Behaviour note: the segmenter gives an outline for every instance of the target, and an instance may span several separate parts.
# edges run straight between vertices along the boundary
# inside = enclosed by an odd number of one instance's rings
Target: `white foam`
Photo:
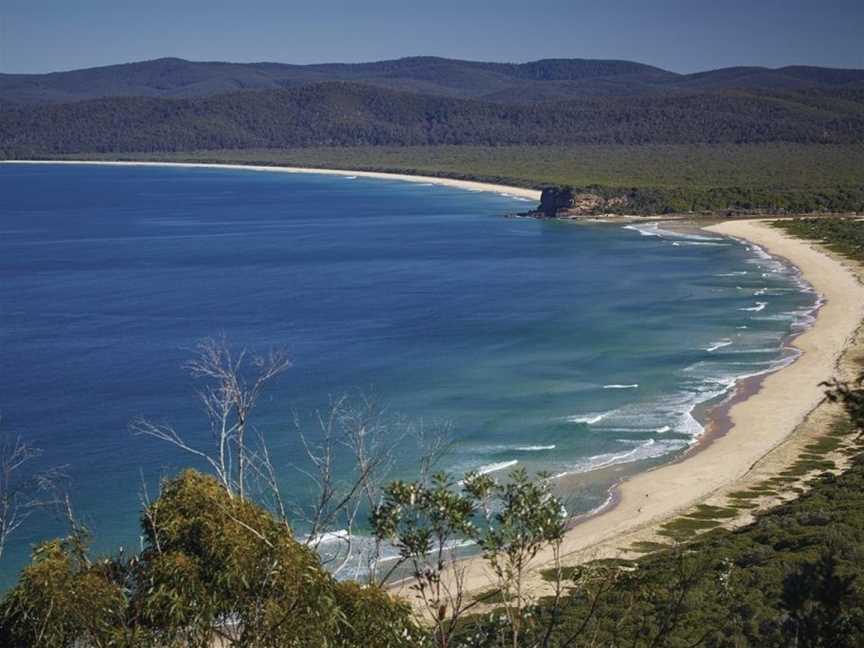
[[[637,384],[608,384],[603,386],[603,389],[634,389],[640,386]]]
[[[781,313],[777,314],[769,315],[753,317],[752,319],[756,321],[791,321],[797,318],[796,316],[790,313]]]
[[[349,534],[343,530],[321,535],[337,534],[345,541],[343,546],[324,543],[317,545],[317,550],[322,559],[323,566],[332,571],[341,566],[341,570],[334,575],[340,580],[347,579],[360,580],[378,566],[399,558],[400,551],[389,542],[380,542],[371,535],[355,534]],[[452,540],[441,545],[445,551],[453,551],[475,545],[475,541],[467,540]],[[437,552],[439,548],[438,543],[434,543],[427,555]]]
[[[527,452],[532,452],[539,451],[552,450],[556,448],[556,445],[553,444],[549,445],[545,445],[523,446],[517,446],[512,449],[516,451]]]
[[[660,427],[602,427],[597,430],[603,433],[615,433],[638,434],[663,433],[671,430],[671,426],[662,426]]]
[[[765,368],[753,372],[736,375],[735,380],[737,381],[764,375],[772,373],[786,367],[794,362],[801,354],[800,350],[792,348],[787,348],[790,352],[789,356],[772,362]],[[733,364],[748,365],[753,363],[729,363]]]
[[[759,348],[742,348],[723,351],[723,353],[718,355],[754,354],[771,353],[776,353],[780,351],[781,347],[763,347]],[[758,317],[753,319],[759,319]]]
[[[746,271],[731,271],[733,272],[715,274],[714,276],[719,277],[728,277],[741,276],[749,273]]]
[[[604,425],[593,428],[599,432],[610,432],[614,430],[637,432],[661,433],[672,432],[689,437],[689,443],[695,442],[704,432],[704,428],[694,416],[693,412],[700,404],[711,401],[729,392],[735,383],[735,376],[717,376],[718,368],[707,362],[699,362],[684,369],[683,373],[693,377],[685,381],[678,392],[662,396],[653,401],[629,404],[610,414]],[[700,372],[699,368],[704,368],[705,372]]]
[[[712,343],[707,347],[703,350],[710,352],[713,352],[719,349],[733,344],[733,340],[727,338]]]
[[[481,466],[476,471],[478,474],[483,475],[503,470],[518,464],[518,460],[510,460],[506,461],[498,462]]]
[[[767,302],[757,302],[755,306],[749,307],[740,308],[739,310],[743,311],[758,312],[762,311],[767,305]]]
[[[642,226],[634,225],[626,225],[622,228],[625,229],[636,231],[643,236],[651,236],[658,237],[661,235],[656,231],[659,224],[655,223],[650,223]]]
[[[604,453],[590,457],[574,465],[569,469],[557,474],[553,478],[561,477],[570,474],[585,473],[615,465],[656,458],[684,448],[689,444],[682,440],[666,440],[660,441],[652,439],[642,442],[625,440],[621,442],[638,444],[631,449],[621,452]]]
[[[614,489],[610,488],[607,492],[606,498],[601,504],[586,512],[573,516],[572,520],[581,520],[586,519],[598,514],[603,511],[614,503],[615,497]],[[560,475],[556,475],[553,479],[558,476],[562,476],[567,473],[563,473]]]
[[[726,245],[721,237],[699,235],[680,232],[664,229],[660,227],[661,223],[657,222],[653,222],[638,225],[632,224],[624,226],[624,229],[634,230],[638,232],[643,236],[648,236],[681,241],[696,241],[707,242],[713,244]]]
[[[676,244],[682,245],[697,246],[717,246],[727,247],[731,244],[726,243],[703,241],[684,241]]]
[[[759,266],[764,271],[769,271],[761,273],[763,278],[768,277],[770,273],[782,274],[787,273],[791,274],[795,270],[785,263],[769,254],[760,246],[741,239],[732,237],[754,254],[755,258],[749,259],[745,263]]]
[[[336,542],[347,542],[351,537],[348,531],[344,529],[339,529],[341,530],[332,531],[319,534],[313,538],[306,538],[310,545],[315,546],[330,544]]]
[[[591,425],[599,422],[614,413],[614,411],[609,411],[604,413],[581,415],[577,415],[565,417],[565,421],[572,423],[585,423]]]

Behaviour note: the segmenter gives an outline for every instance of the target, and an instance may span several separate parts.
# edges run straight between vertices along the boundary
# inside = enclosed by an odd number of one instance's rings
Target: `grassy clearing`
[[[685,517],[706,520],[714,520],[732,518],[737,516],[737,511],[727,507],[720,507],[702,504],[701,504],[696,507],[695,512],[689,514]]]
[[[664,524],[657,534],[679,541],[685,540],[691,538],[699,532],[715,528],[720,526],[721,522],[717,520],[699,519],[695,519],[687,517],[680,517]]]
[[[647,541],[636,541],[627,549],[630,551],[642,554],[652,553],[669,549],[670,545],[663,543]]]

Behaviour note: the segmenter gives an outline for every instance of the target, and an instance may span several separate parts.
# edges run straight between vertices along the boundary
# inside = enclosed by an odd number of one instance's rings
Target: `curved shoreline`
[[[59,165],[128,166],[196,168],[221,169],[294,174],[309,174],[351,177],[358,177],[444,186],[472,191],[491,192],[513,197],[539,201],[541,192],[534,189],[474,181],[427,176],[365,171],[358,171],[335,169],[326,169],[310,167],[272,166],[235,164],[169,162],[125,161],[40,160],[0,160],[0,164]]]
[[[727,221],[704,229],[754,243],[798,268],[804,278],[823,299],[813,324],[788,342],[801,352],[795,362],[770,373],[739,381],[727,403],[718,406],[729,421],[728,430],[708,431],[710,442],[698,445],[675,461],[626,477],[613,487],[610,500],[590,516],[580,516],[566,534],[560,551],[563,565],[577,564],[602,556],[621,555],[643,532],[652,535],[662,524],[716,495],[734,488],[746,480],[758,464],[779,452],[799,427],[825,399],[819,383],[835,375],[837,364],[864,320],[864,287],[851,269],[810,242],[795,238],[761,221]],[[464,562],[464,585],[467,592],[483,590],[495,582],[481,559],[468,557]],[[551,549],[543,548],[531,566],[534,575],[527,588],[541,590],[546,584],[539,577],[539,571],[554,564]],[[395,589],[408,598],[412,594],[397,585]],[[717,425],[714,412],[708,425]]]
[[[864,287],[847,267],[809,242],[795,238],[759,221],[728,221],[705,229],[721,234],[738,237],[759,245],[773,255],[782,257],[798,268],[803,276],[824,299],[812,326],[795,336],[789,345],[801,350],[801,355],[790,365],[759,377],[751,387],[742,391],[739,382],[724,414],[732,425],[696,452],[688,453],[681,460],[634,475],[617,485],[616,505],[575,526],[565,540],[562,553],[572,558],[644,528],[656,526],[745,477],[753,466],[783,443],[825,397],[819,383],[834,376],[836,364],[864,317]]]
[[[804,353],[794,345],[796,339],[812,328],[825,302],[824,296],[811,286],[798,266],[785,257],[772,252],[771,257],[780,260],[783,264],[792,268],[817,297],[814,307],[807,315],[813,319],[809,325],[791,331],[784,336],[779,348],[798,352],[788,363],[735,378],[724,394],[709,400],[712,404],[698,403],[690,410],[690,415],[702,426],[703,432],[694,438],[688,447],[671,458],[667,455],[661,458],[662,462],[653,466],[634,471],[616,478],[607,489],[607,496],[603,503],[588,511],[574,515],[569,519],[568,529],[574,529],[598,516],[606,514],[617,506],[621,500],[620,490],[623,485],[642,473],[685,462],[695,455],[705,451],[717,440],[726,435],[734,425],[730,417],[730,411],[734,406],[755,396],[760,392],[763,382],[770,376],[785,369],[799,360]],[[590,473],[565,474],[560,476],[563,482],[570,480],[576,483],[562,490],[578,492],[578,479]],[[754,241],[730,234],[723,235],[749,247]],[[712,225],[692,228],[697,230],[712,231]],[[735,224],[742,221],[729,221]]]
[[[832,377],[837,362],[864,317],[864,288],[847,266],[806,241],[792,237],[759,221],[727,221],[704,229],[754,243],[798,268],[803,276],[824,299],[812,326],[793,336],[790,345],[802,351],[796,361],[775,371],[737,381],[729,398],[710,411],[703,440],[676,460],[627,477],[613,488],[610,500],[590,515],[580,516],[563,543],[562,554],[568,564],[590,558],[602,549],[612,549],[633,534],[656,527],[724,489],[734,486],[749,474],[754,465],[779,448],[824,398],[819,383]],[[53,165],[142,166],[225,169],[370,178],[439,185],[468,190],[491,192],[539,201],[540,191],[495,184],[424,176],[316,168],[195,163],[112,161],[36,161],[11,160],[0,163]],[[490,581],[478,559],[466,559],[466,590],[487,588]],[[541,553],[536,559],[535,568],[549,562],[552,556]]]

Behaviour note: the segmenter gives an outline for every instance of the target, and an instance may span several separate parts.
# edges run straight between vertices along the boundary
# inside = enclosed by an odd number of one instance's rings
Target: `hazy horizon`
[[[308,65],[348,65],[367,64],[399,60],[421,58],[433,58],[455,60],[478,63],[525,64],[546,60],[594,60],[623,61],[651,66],[671,72],[684,75],[741,67],[749,67],[776,70],[788,67],[817,67],[831,69],[864,69],[864,65],[847,67],[827,65],[816,65],[808,63],[793,63],[774,66],[745,64],[702,69],[685,72],[681,72],[640,60],[607,58],[603,59],[587,57],[549,57],[534,59],[512,60],[470,59],[419,53],[421,54],[409,54],[383,59],[349,61],[345,60],[332,60],[301,63],[290,61],[260,60],[241,61],[228,59],[195,59],[169,55],[149,58],[114,62],[80,67],[62,68],[40,72],[0,72],[0,74],[27,75],[51,74],[124,65],[130,65],[168,59],[182,60],[190,63],[213,64],[232,64],[247,65],[266,64],[303,66]]]
[[[859,2],[840,0],[829,9],[811,0],[775,0],[755,6],[740,0],[734,0],[721,7],[706,1],[669,0],[649,6],[630,0],[608,2],[547,0],[527,5],[510,0],[496,2],[443,0],[433,5],[417,7],[393,0],[374,0],[361,6],[337,0],[290,6],[271,0],[256,0],[243,6],[233,3],[155,0],[145,6],[118,6],[105,0],[82,0],[73,8],[56,0],[8,0],[0,10],[0,73],[44,73],[172,57],[196,61],[266,62],[298,64],[371,62],[420,55],[470,60],[520,63],[547,58],[609,59],[635,61],[683,74],[736,66],[780,67],[798,65],[864,69],[864,51],[859,42],[864,28],[864,6]]]

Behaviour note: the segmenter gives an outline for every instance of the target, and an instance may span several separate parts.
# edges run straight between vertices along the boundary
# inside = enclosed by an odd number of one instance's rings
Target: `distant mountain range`
[[[150,152],[204,149],[368,145],[646,143],[864,142],[864,70],[845,70],[797,66],[777,69],[746,67],[682,75],[634,62],[572,59],[545,60],[521,64],[471,62],[428,57],[419,57],[373,63],[312,65],[205,63],[168,59],[40,75],[0,75],[0,156],[19,157],[89,152]]]
[[[734,67],[692,74],[678,74],[655,67],[628,61],[576,59],[547,59],[522,64],[478,62],[431,57],[413,57],[373,63],[296,65],[273,63],[251,63],[195,62],[173,58],[37,75],[0,74],[0,100],[7,104],[56,103],[107,97],[195,98],[240,91],[288,89],[325,82],[351,82],[399,91],[409,91],[427,95],[475,99],[503,103],[535,103],[598,96],[636,96],[689,93],[732,89],[795,90],[810,88],[845,88],[864,89],[864,70],[793,66],[776,69],[757,67]]]

